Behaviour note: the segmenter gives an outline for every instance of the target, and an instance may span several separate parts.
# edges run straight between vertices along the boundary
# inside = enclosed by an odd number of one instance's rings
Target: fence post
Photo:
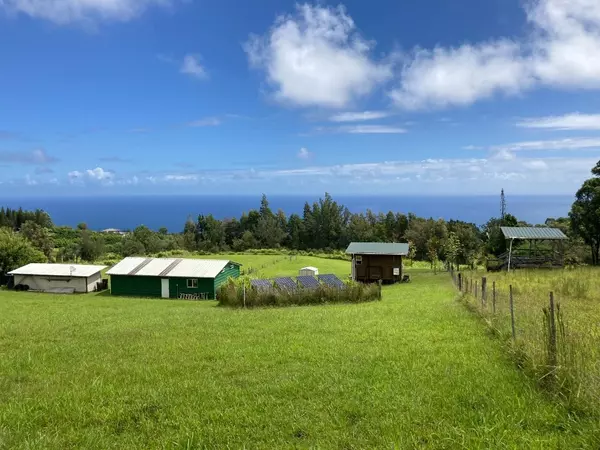
[[[482,293],[481,291],[482,297],[481,296],[482,303],[482,307],[485,307],[487,302],[487,279],[486,277],[482,277],[481,283]]]
[[[458,283],[459,291],[463,292],[462,291],[462,274],[460,273],[458,273]]]
[[[475,287],[474,292],[475,300],[479,299],[478,298],[478,281],[475,281]]]
[[[246,305],[246,285],[244,282],[243,287],[243,306],[245,309]]]
[[[549,300],[549,356],[549,364],[552,368],[556,367],[557,363],[557,338],[555,316],[555,312],[554,293],[550,291]]]
[[[378,280],[378,299],[381,300],[382,298],[382,279]]]
[[[512,285],[510,285],[509,288],[509,300],[510,304],[511,322],[512,333],[513,341],[517,340],[516,339],[515,320],[514,312],[513,291]]]
[[[496,310],[496,283],[497,282],[493,281],[492,290],[492,303],[493,313],[495,316]]]

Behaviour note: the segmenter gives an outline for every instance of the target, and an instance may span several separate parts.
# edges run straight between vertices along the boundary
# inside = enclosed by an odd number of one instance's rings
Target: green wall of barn
[[[207,294],[206,298],[213,299],[214,297],[214,280],[211,278],[198,278],[198,288],[187,288],[187,282],[188,278],[170,278],[169,284],[170,298],[179,298],[179,294]]]
[[[224,283],[230,278],[238,278],[240,275],[240,266],[236,264],[230,263],[224,269],[220,274],[218,274],[214,281],[214,292],[217,292],[219,287]]]
[[[116,275],[111,275],[110,279],[111,285],[111,295],[145,297],[161,297],[161,279],[157,277]]]

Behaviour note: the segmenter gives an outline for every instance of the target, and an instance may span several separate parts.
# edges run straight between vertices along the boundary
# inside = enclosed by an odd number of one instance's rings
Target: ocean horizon
[[[261,195],[234,196],[228,195],[139,195],[135,196],[8,197],[0,198],[0,207],[21,208],[29,210],[39,208],[49,213],[55,224],[75,227],[78,223],[85,222],[91,230],[100,230],[108,228],[132,229],[142,224],[154,230],[164,226],[171,232],[181,232],[188,217],[196,218],[200,214],[211,214],[219,219],[238,217],[243,213],[260,207]],[[369,209],[376,213],[392,211],[406,214],[413,213],[417,216],[461,220],[481,225],[492,217],[498,217],[500,213],[500,195],[462,196],[441,196],[339,195],[332,198],[354,213],[365,212]],[[542,224],[547,218],[567,216],[574,198],[570,195],[551,195],[547,196],[507,196],[507,211],[519,219],[535,224]],[[321,196],[274,195],[268,197],[271,209],[276,212],[280,208],[288,215],[296,213],[301,215],[306,201],[312,204]]]

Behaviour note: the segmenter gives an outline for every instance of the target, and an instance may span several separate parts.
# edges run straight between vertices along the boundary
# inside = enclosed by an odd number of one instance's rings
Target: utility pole
[[[501,192],[501,220],[504,221],[506,214],[506,203],[504,189],[502,189]]]

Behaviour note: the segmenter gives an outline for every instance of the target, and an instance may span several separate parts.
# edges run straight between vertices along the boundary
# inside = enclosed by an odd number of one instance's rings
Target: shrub
[[[347,283],[343,289],[322,285],[315,289],[299,289],[290,291],[274,287],[270,289],[258,289],[251,286],[249,277],[243,277],[235,280],[231,279],[220,287],[217,294],[219,305],[237,308],[247,307],[286,306],[297,306],[315,304],[346,303],[358,303],[379,300],[379,287],[375,285],[368,285],[356,283]],[[245,288],[245,301],[244,298],[244,286]]]

